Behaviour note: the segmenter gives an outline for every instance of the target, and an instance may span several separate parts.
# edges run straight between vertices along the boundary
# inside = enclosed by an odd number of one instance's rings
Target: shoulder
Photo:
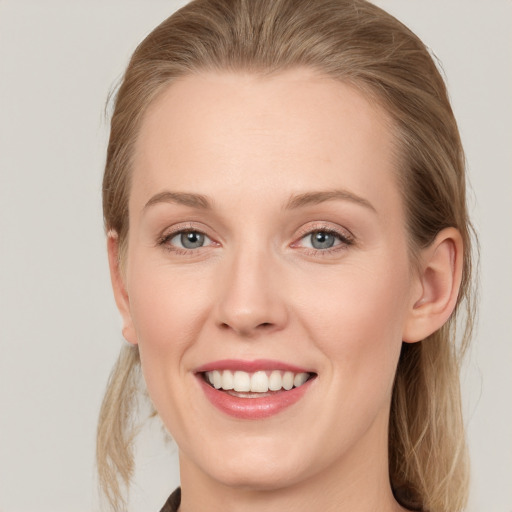
[[[177,512],[180,505],[181,499],[181,489],[179,486],[169,497],[160,512]]]

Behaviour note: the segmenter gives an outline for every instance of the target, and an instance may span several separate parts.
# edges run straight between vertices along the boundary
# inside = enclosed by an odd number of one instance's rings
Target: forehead
[[[367,100],[360,92],[350,85],[321,76],[307,69],[297,69],[270,76],[239,73],[201,73],[181,78],[167,88],[149,107],[144,117],[135,147],[132,199],[138,202],[164,189],[199,193],[213,196],[234,191],[240,194],[275,196],[318,189],[342,187],[377,200],[387,190],[394,198],[397,194],[392,123],[383,109]]]

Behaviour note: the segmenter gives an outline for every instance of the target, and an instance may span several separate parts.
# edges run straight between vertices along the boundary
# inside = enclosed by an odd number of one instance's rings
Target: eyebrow
[[[295,209],[311,205],[316,205],[327,201],[336,200],[342,200],[352,202],[360,205],[376,213],[377,213],[376,209],[368,200],[357,195],[349,191],[337,189],[335,190],[320,191],[314,192],[309,192],[297,195],[292,195],[285,207],[286,210]]]
[[[200,194],[176,192],[164,191],[151,197],[142,210],[146,210],[152,205],[160,203],[173,203],[200,209],[207,210],[212,209],[211,203],[206,196]]]
[[[352,202],[360,205],[376,213],[375,207],[367,200],[349,191],[337,189],[333,190],[309,192],[291,196],[284,208],[286,210],[292,210],[307,206],[320,204],[327,201],[336,200],[342,200]],[[212,205],[209,199],[204,195],[192,193],[163,191],[152,196],[145,205],[143,210],[147,209],[151,206],[160,203],[170,203],[182,205],[205,210],[212,210]]]

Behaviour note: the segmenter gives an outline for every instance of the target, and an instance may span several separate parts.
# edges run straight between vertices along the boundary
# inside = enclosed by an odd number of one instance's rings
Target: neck
[[[180,512],[197,512],[203,510],[214,512],[234,512],[242,510],[246,512],[298,512],[315,510],[326,512],[393,512],[404,511],[395,500],[392,494],[389,479],[387,451],[388,447],[387,416],[375,421],[368,431],[351,450],[346,453],[335,463],[312,475],[307,475],[299,480],[270,488],[256,485],[250,487],[228,486],[206,474],[180,451],[180,465],[182,496]]]

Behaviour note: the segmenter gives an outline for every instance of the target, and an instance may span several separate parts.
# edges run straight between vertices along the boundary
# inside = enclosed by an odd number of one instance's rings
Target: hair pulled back
[[[150,103],[177,78],[202,71],[237,71],[270,74],[296,67],[308,67],[325,76],[353,85],[369,99],[381,105],[393,121],[399,165],[397,175],[405,208],[412,260],[444,228],[451,226],[460,230],[465,247],[462,282],[456,309],[449,321],[439,330],[421,342],[403,345],[393,389],[389,428],[389,469],[391,485],[398,501],[411,509],[435,512],[454,512],[462,510],[467,500],[468,480],[467,454],[461,408],[459,376],[460,358],[470,337],[474,312],[471,284],[471,225],[467,213],[464,153],[444,82],[427,48],[407,27],[381,9],[363,0],[195,0],[176,12],[150,33],[134,52],[115,98],[103,185],[103,203],[105,227],[118,233],[121,250],[121,264],[126,248],[129,225],[128,208],[132,153],[142,118]],[[101,411],[98,429],[97,462],[101,485],[112,507],[117,510],[123,506],[122,486],[128,486],[133,470],[133,417],[140,362],[137,347],[124,347],[111,375]],[[455,339],[455,327],[458,322],[463,331],[459,344]]]

